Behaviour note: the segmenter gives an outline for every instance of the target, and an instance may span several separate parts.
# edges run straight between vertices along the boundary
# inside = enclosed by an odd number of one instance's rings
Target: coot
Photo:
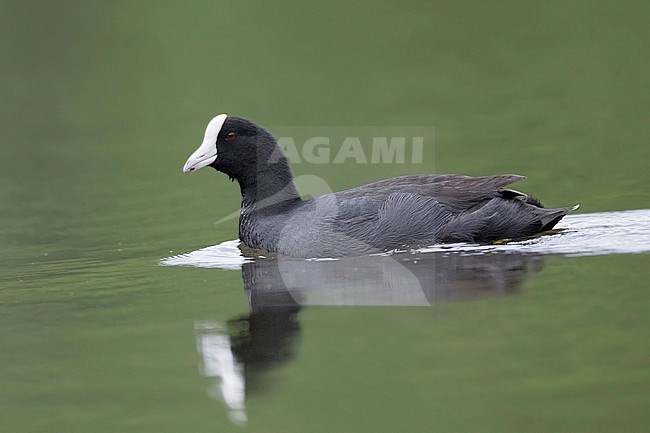
[[[239,239],[249,247],[296,257],[333,257],[374,253],[406,246],[461,242],[485,243],[502,239],[521,238],[551,229],[565,215],[576,207],[546,209],[533,197],[505,187],[525,177],[511,174],[477,177],[450,174],[438,175],[429,174],[400,176],[309,199],[302,199],[293,181],[293,176],[287,159],[272,135],[263,128],[246,119],[220,114],[208,124],[202,144],[188,159],[182,171],[189,172],[208,166],[224,173],[239,183],[242,197],[239,225]]]

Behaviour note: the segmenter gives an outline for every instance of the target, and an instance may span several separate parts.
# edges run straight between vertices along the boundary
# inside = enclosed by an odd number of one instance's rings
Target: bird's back
[[[474,177],[455,175],[412,175],[388,179],[303,201],[290,211],[265,218],[266,230],[272,230],[275,234],[268,245],[258,247],[277,251],[284,254],[302,257],[329,257],[366,254],[409,245],[428,245],[447,242],[488,242],[506,238],[520,238],[548,230],[573,208],[544,209],[537,200],[516,191],[503,188],[525,177],[516,175]]]

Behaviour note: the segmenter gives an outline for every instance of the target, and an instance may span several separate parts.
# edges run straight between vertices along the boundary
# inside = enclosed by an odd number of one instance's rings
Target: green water
[[[208,394],[214,380],[200,375],[195,326],[197,322],[227,322],[249,314],[241,271],[160,266],[159,259],[236,238],[236,220],[213,224],[239,207],[239,193],[226,177],[207,170],[184,176],[180,167],[199,144],[207,121],[220,112],[247,117],[263,125],[416,125],[436,128],[435,145],[424,149],[422,164],[299,164],[295,174],[319,176],[335,191],[399,174],[428,172],[473,174],[520,173],[529,177],[516,188],[535,193],[550,207],[582,203],[580,213],[649,208],[650,62],[647,47],[648,2],[569,1],[534,4],[515,2],[328,2],[324,3],[0,1],[0,432],[228,431],[295,432],[365,431],[522,432],[642,432],[650,425],[648,254],[545,258],[543,269],[528,276],[514,295],[437,303],[430,307],[310,307],[301,311],[291,357],[261,372],[257,387],[246,396],[247,426],[233,425],[223,404]]]

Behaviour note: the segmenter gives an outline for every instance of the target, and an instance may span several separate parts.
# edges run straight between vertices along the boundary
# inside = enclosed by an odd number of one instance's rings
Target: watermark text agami
[[[433,143],[433,127],[345,127],[281,127],[273,128],[278,144],[292,164],[306,163],[311,164],[340,164],[349,162],[360,164],[419,164],[423,162],[423,153],[432,149]]]

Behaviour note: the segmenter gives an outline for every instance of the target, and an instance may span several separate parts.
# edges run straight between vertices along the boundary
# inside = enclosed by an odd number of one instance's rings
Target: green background
[[[430,172],[480,175],[513,172],[529,176],[518,188],[531,192],[551,207],[582,203],[581,212],[648,208],[650,113],[649,2],[640,1],[553,1],[540,3],[507,1],[347,2],[0,1],[0,428],[3,432],[242,431],[228,421],[224,407],[205,393],[209,380],[198,375],[194,321],[226,321],[248,311],[239,271],[159,267],[160,258],[236,238],[236,220],[212,224],[239,207],[238,188],[209,169],[183,176],[180,167],[200,142],[207,121],[220,112],[245,117],[265,126],[417,125],[435,127],[435,147],[425,148],[423,165],[296,164],[295,173],[320,176],[334,191],[404,173]],[[302,333],[295,360],[267,373],[268,388],[247,398],[250,432],[363,431],[592,432],[649,431],[648,255],[637,255],[547,259],[545,270],[528,280],[524,292],[508,298],[441,304],[428,308],[309,308],[301,314]]]

